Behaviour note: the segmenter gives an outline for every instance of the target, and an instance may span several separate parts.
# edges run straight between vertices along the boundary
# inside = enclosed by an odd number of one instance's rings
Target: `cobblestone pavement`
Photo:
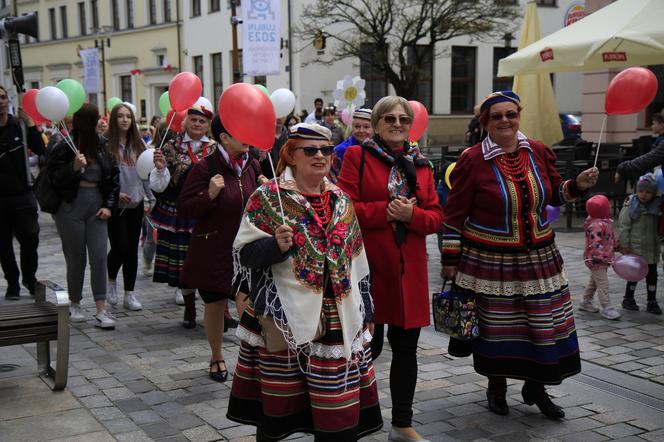
[[[537,440],[585,441],[614,440],[664,441],[664,318],[645,313],[645,286],[637,288],[637,301],[643,308],[638,312],[625,312],[619,321],[605,320],[597,314],[577,312],[576,317],[584,364],[582,373],[549,390],[566,412],[566,418],[558,423],[545,419],[534,407],[524,405],[520,397],[521,382],[511,381],[508,391],[509,417],[500,417],[487,411],[485,396],[486,379],[474,373],[471,358],[453,358],[447,354],[447,338],[430,328],[424,329],[420,341],[418,382],[414,406],[414,426],[432,441],[461,440],[485,440],[506,441]],[[141,312],[126,312],[120,307],[112,310],[119,322],[115,331],[101,331],[92,322],[94,306],[87,281],[83,304],[89,321],[71,327],[71,348],[68,391],[95,419],[83,425],[72,424],[67,439],[137,441],[143,440],[252,441],[255,428],[236,424],[225,417],[231,381],[221,384],[210,381],[207,375],[209,351],[202,327],[187,331],[180,326],[182,311],[173,301],[173,291],[163,285],[152,284],[139,270],[137,292],[144,307]],[[59,241],[50,217],[42,214],[39,277],[65,285],[64,264]],[[583,233],[558,233],[558,243],[565,260],[575,304],[579,303],[588,273],[582,262]],[[17,378],[35,375],[34,346],[0,348],[0,364],[13,363],[21,368],[14,373],[0,373],[0,392]],[[39,427],[10,431],[20,425],[19,420],[1,410],[13,407],[9,397],[0,398],[0,440],[46,440],[64,436],[45,432]],[[388,350],[375,364],[385,422],[383,431],[364,440],[386,441],[390,423],[390,403],[388,382],[390,354]],[[431,291],[440,287],[438,254],[433,236],[429,242]],[[230,332],[224,338],[224,354],[232,375],[237,359],[238,339]],[[625,285],[610,271],[611,298],[618,305]],[[44,386],[41,398],[46,403],[62,400]],[[67,418],[65,411],[48,416],[54,420]],[[314,440],[307,435],[294,435],[291,439]],[[200,320],[202,316],[202,303],[198,300]],[[5,283],[2,279],[0,289],[4,293]]]

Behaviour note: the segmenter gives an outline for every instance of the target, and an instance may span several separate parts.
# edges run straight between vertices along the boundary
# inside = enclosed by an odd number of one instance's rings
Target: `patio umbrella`
[[[556,102],[549,73],[519,75],[514,77],[513,90],[520,96],[523,109],[521,115],[520,129],[530,138],[539,140],[550,146],[562,140],[563,136]],[[540,23],[535,0],[530,0],[526,7],[522,30],[520,36],[518,48],[522,50],[541,39]]]
[[[581,20],[548,36],[500,61],[498,76],[508,76],[526,73],[602,70],[614,68],[659,64],[664,64],[664,27],[661,22],[664,15],[664,0],[618,0],[585,17]]]

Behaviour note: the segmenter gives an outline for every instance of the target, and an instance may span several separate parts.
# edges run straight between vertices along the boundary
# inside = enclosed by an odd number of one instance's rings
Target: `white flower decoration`
[[[335,106],[341,109],[351,107],[359,108],[365,103],[366,95],[364,89],[366,81],[358,76],[352,77],[350,75],[346,75],[343,80],[337,81],[336,89],[334,90],[332,94],[335,100]]]

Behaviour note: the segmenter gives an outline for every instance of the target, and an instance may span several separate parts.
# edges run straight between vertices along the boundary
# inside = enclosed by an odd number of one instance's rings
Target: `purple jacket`
[[[207,161],[203,160],[193,166],[179,195],[177,203],[178,216],[197,220],[192,233],[186,257],[180,278],[183,285],[187,287],[194,287],[209,291],[231,294],[233,275],[232,245],[239,227],[246,203],[250,196],[258,186],[257,181],[261,169],[257,161],[250,156],[239,177],[231,166],[227,163],[217,148],[213,153],[217,168],[217,172],[223,176],[225,186],[214,200],[209,200],[208,191],[210,176]]]

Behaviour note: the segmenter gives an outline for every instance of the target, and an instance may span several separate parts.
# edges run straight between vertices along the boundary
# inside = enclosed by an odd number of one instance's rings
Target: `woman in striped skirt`
[[[234,245],[237,265],[250,280],[252,302],[241,318],[238,335],[241,339],[240,353],[232,387],[227,416],[234,421],[257,426],[257,441],[280,440],[295,432],[314,433],[316,441],[354,441],[383,427],[369,343],[373,311],[367,285],[368,265],[357,220],[349,197],[325,178],[330,169],[332,150],[329,130],[319,125],[299,124],[291,129],[288,142],[283,146],[277,172],[279,178],[261,186],[250,198]]]
[[[482,102],[480,121],[489,134],[484,141],[464,151],[451,175],[452,189],[446,202],[443,235],[443,274],[454,281],[453,289],[476,295],[479,314],[479,337],[472,341],[475,371],[489,377],[488,404],[491,411],[505,416],[509,411],[506,399],[506,377],[525,380],[522,392],[524,403],[537,405],[543,414],[551,418],[562,418],[565,412],[550,400],[543,386],[560,384],[562,380],[580,371],[580,358],[570,295],[562,258],[554,242],[554,233],[546,218],[546,205],[558,206],[576,199],[597,182],[597,168],[585,170],[572,180],[563,180],[555,169],[555,154],[547,146],[527,138],[519,131],[520,111],[519,97],[510,90],[492,93]]]

